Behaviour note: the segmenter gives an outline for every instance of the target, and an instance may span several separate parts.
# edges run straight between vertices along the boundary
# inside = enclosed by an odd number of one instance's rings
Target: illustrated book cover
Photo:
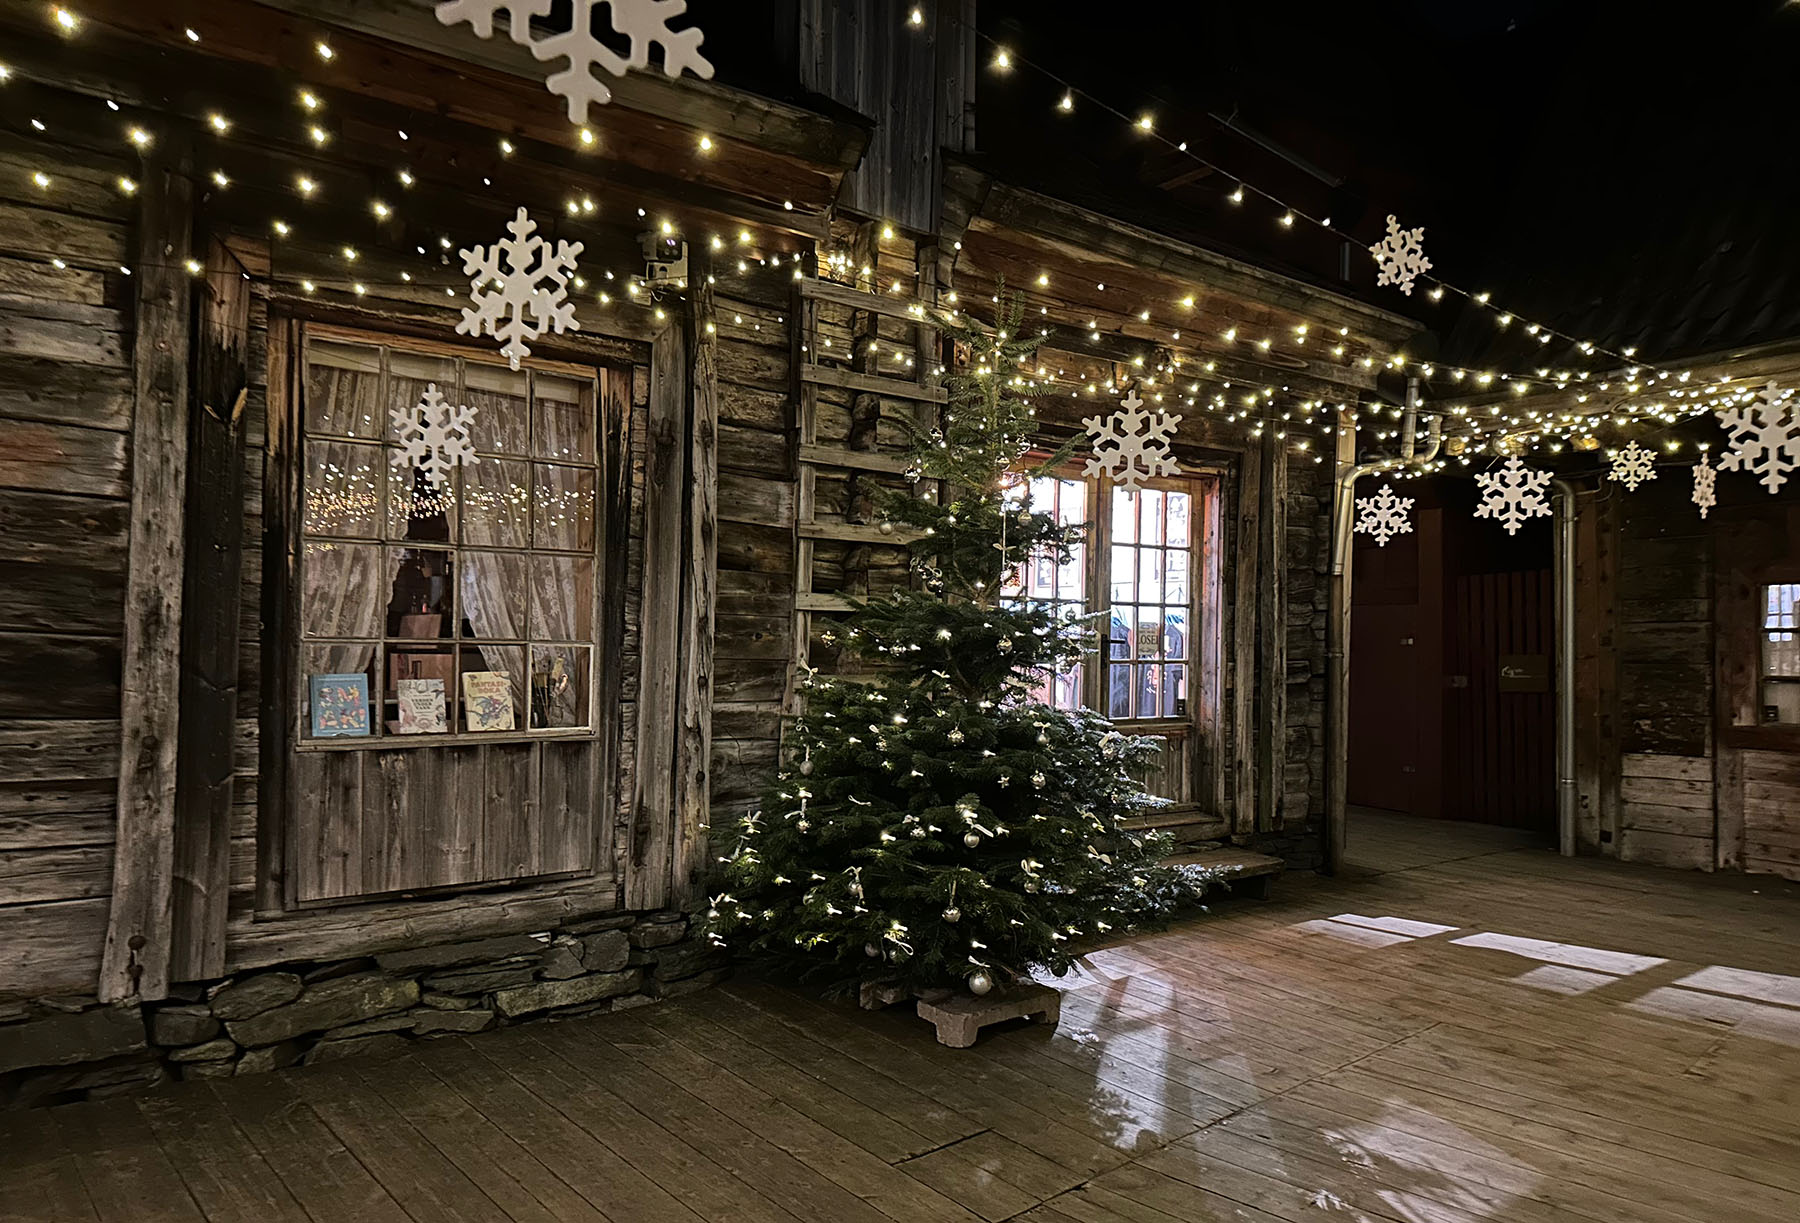
[[[402,679],[398,681],[398,734],[441,734],[449,732],[446,717],[446,692],[443,680],[438,678]]]
[[[515,729],[515,713],[512,689],[509,678],[503,673],[488,671],[463,672],[462,680],[467,728],[470,732],[509,731]]]
[[[363,737],[371,734],[367,676],[361,673],[314,675],[310,677],[310,699],[311,731],[312,737]]]

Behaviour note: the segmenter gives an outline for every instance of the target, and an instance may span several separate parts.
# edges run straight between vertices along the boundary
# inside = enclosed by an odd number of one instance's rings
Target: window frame
[[[1800,724],[1761,722],[1767,586],[1800,584],[1800,560],[1755,564],[1732,564],[1729,557],[1721,557],[1714,593],[1715,641],[1716,735],[1722,747],[1800,753]],[[1728,553],[1741,552],[1743,546],[1726,543],[1721,550]]]
[[[1143,480],[1140,489],[1186,492],[1192,497],[1190,516],[1187,668],[1188,713],[1169,717],[1111,719],[1122,732],[1165,737],[1172,752],[1187,752],[1187,796],[1168,811],[1177,814],[1209,809],[1225,766],[1221,754],[1223,684],[1220,669],[1228,608],[1223,595],[1222,497],[1227,473],[1222,466],[1187,463],[1181,476]],[[1071,461],[1040,473],[1047,478],[1081,481],[1086,491],[1084,547],[1087,560],[1084,573],[1085,615],[1097,638],[1093,658],[1084,660],[1081,673],[1081,704],[1110,718],[1111,673],[1116,661],[1110,657],[1111,569],[1113,550],[1112,499],[1120,485],[1104,475],[1089,475],[1081,463]],[[1023,462],[1042,462],[1049,455],[1034,451]],[[1123,660],[1127,677],[1136,675],[1133,659]]]
[[[464,536],[461,490],[467,467],[456,471],[458,523],[450,541],[410,541],[390,539],[383,523],[373,536],[315,535],[307,531],[309,447],[318,441],[362,441],[345,435],[318,434],[307,426],[306,384],[311,347],[318,342],[363,346],[383,350],[380,378],[393,378],[388,351],[457,362],[457,396],[464,390],[468,365],[511,373],[507,360],[485,349],[430,339],[403,332],[301,320],[295,337],[294,376],[285,410],[291,414],[293,485],[287,546],[292,557],[292,618],[280,650],[292,684],[290,743],[295,752],[389,751],[555,741],[597,741],[610,734],[601,700],[601,663],[607,649],[608,598],[623,598],[624,592],[608,592],[604,551],[615,506],[610,504],[607,472],[613,460],[600,412],[610,377],[628,376],[608,365],[527,358],[520,372],[566,378],[591,385],[594,447],[591,461],[564,465],[592,473],[594,493],[591,547],[586,550],[540,549],[531,535],[524,546],[470,545]],[[388,633],[384,622],[374,636],[308,637],[305,624],[304,574],[308,541],[321,538],[371,546],[383,550],[447,551],[459,561],[465,552],[516,557],[527,563],[527,600],[531,583],[529,565],[539,557],[587,559],[593,569],[589,640],[535,638],[529,601],[523,614],[524,637],[495,639],[490,645],[522,651],[524,671],[513,731],[460,731],[462,653],[481,644],[460,634],[460,587],[456,592],[453,632],[449,638],[409,640]],[[311,736],[306,651],[336,645],[369,645],[375,652],[369,696],[370,735],[324,738]],[[386,673],[392,649],[409,645],[449,651],[458,692],[446,692],[450,730],[440,734],[403,734],[386,730]],[[588,650],[587,723],[579,727],[532,727],[532,661],[536,648],[561,646]],[[384,423],[367,443],[382,455],[379,502],[383,516],[392,511],[390,445]],[[535,464],[546,461],[535,453],[533,429],[528,419],[523,454],[503,456],[506,461],[523,463],[530,472],[535,496]]]

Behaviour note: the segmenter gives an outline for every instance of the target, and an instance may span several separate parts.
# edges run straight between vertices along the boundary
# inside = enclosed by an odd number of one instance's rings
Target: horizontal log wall
[[[1715,851],[1713,762],[1712,758],[1632,753],[1624,755],[1621,766],[1618,856],[1625,860],[1686,869],[1711,869]]]
[[[119,679],[130,475],[126,444],[132,418],[129,262],[135,208],[114,184],[134,166],[9,135],[0,147],[0,676],[0,888],[0,998],[19,993],[90,992],[97,978],[110,892],[118,750]]]

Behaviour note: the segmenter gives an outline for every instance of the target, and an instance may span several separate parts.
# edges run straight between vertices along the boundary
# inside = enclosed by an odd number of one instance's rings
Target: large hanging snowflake
[[[1125,489],[1137,489],[1145,479],[1177,475],[1181,469],[1169,451],[1169,443],[1182,417],[1159,410],[1147,411],[1134,390],[1122,401],[1119,411],[1108,417],[1097,416],[1084,418],[1083,423],[1094,443],[1094,455],[1086,462],[1085,473],[1090,476],[1104,475]]]
[[[523,206],[507,227],[512,236],[489,247],[479,246],[461,251],[465,273],[471,276],[470,297],[473,306],[464,308],[456,332],[472,336],[487,334],[503,341],[501,350],[515,371],[530,351],[524,340],[541,337],[547,328],[557,333],[579,330],[573,303],[567,300],[568,283],[576,270],[576,260],[584,248],[582,243],[559,240],[554,249],[535,233],[537,227]]]
[[[1796,421],[1792,400],[1771,381],[1748,407],[1722,410],[1719,414],[1721,424],[1728,434],[1726,451],[1721,457],[1718,469],[1730,471],[1757,471],[1761,481],[1771,494],[1778,492],[1791,472],[1800,469],[1800,422]]]
[[[1378,286],[1395,285],[1405,294],[1410,295],[1414,279],[1428,271],[1433,264],[1423,255],[1422,242],[1425,228],[1402,229],[1394,215],[1387,216],[1387,233],[1382,241],[1369,247],[1378,265]]]
[[[1373,536],[1379,546],[1384,546],[1393,536],[1412,532],[1413,528],[1409,515],[1415,499],[1396,496],[1390,485],[1384,485],[1374,497],[1356,499],[1358,517],[1354,528],[1356,532]]]
[[[1626,447],[1613,451],[1610,458],[1609,476],[1613,481],[1624,484],[1629,491],[1635,491],[1640,484],[1657,478],[1654,451],[1643,447],[1634,438]]]
[[[1699,509],[1701,518],[1707,518],[1711,509],[1717,505],[1716,489],[1717,479],[1716,471],[1703,456],[1693,469],[1693,484],[1692,501]]]
[[[1525,467],[1518,456],[1510,458],[1500,471],[1476,474],[1475,479],[1484,497],[1475,512],[1475,517],[1497,519],[1510,534],[1516,534],[1520,526],[1528,519],[1551,516],[1551,507],[1545,492],[1551,479],[1551,473]]]
[[[428,383],[417,406],[395,406],[389,415],[402,448],[393,452],[391,461],[396,468],[422,470],[434,488],[444,489],[455,466],[475,466],[478,462],[472,443],[471,433],[477,410],[465,405],[453,405],[433,383]]]
[[[698,51],[705,35],[698,29],[671,30],[668,22],[686,12],[686,0],[571,0],[571,22],[565,31],[533,36],[530,19],[550,16],[554,0],[446,0],[435,8],[437,19],[445,26],[467,21],[478,37],[491,38],[495,20],[503,9],[509,16],[509,34],[514,42],[528,47],[538,61],[567,60],[567,67],[546,77],[547,89],[566,100],[571,123],[585,124],[589,104],[609,103],[612,91],[594,74],[597,66],[620,78],[629,70],[649,67],[652,46],[662,46],[664,74],[675,79],[684,68],[707,80],[714,75],[713,65]],[[592,33],[595,7],[605,3],[613,33],[629,41],[629,53],[623,56]]]

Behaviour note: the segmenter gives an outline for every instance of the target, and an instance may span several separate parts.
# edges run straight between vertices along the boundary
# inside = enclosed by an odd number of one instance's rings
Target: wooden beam
[[[671,903],[688,903],[700,895],[708,857],[714,649],[717,596],[718,529],[718,392],[715,302],[707,256],[700,255],[692,273],[691,315],[692,357],[690,392],[691,414],[688,428],[687,527],[682,574],[682,652],[678,738],[676,756],[674,852]]]
[[[884,397],[920,402],[937,403],[948,403],[948,393],[942,388],[901,379],[844,370],[835,367],[809,363],[802,365],[800,375],[803,382],[872,394]]]
[[[636,784],[625,872],[625,907],[641,910],[659,909],[669,902],[675,826],[675,783],[682,627],[683,521],[687,500],[684,484],[688,453],[685,421],[689,379],[688,344],[683,324],[667,327],[653,343],[643,500],[645,507],[641,628],[641,674],[636,745]]]
[[[857,310],[870,311],[891,317],[917,321],[917,301],[911,298],[893,297],[824,280],[810,278],[799,281],[802,298],[828,301]]]
[[[902,475],[912,469],[913,461],[909,456],[900,454],[858,451],[843,447],[803,442],[798,449],[798,458],[801,463],[825,467],[837,467]]]
[[[1283,828],[1286,754],[1287,588],[1286,542],[1288,471],[1287,446],[1274,429],[1264,431],[1260,456],[1262,517],[1260,542],[1261,566],[1258,612],[1258,647],[1262,713],[1258,750],[1258,832],[1274,831]]]
[[[1346,326],[1391,348],[1423,330],[1422,323],[1274,272],[1017,187],[995,183],[982,208],[981,216],[997,226],[1025,231],[1077,253],[1106,255],[1146,269],[1163,272],[1255,303],[1300,314],[1328,327]]]
[[[1231,804],[1228,814],[1233,835],[1246,837],[1255,831],[1257,788],[1256,680],[1258,592],[1260,581],[1261,485],[1262,469],[1258,452],[1248,451],[1240,456],[1237,473],[1232,604],[1231,649],[1232,730],[1231,745]]]
[[[146,166],[141,179],[137,258],[130,517],[120,715],[122,729],[117,800],[117,837],[111,903],[97,991],[103,1001],[165,998],[169,983],[184,554],[183,508],[187,476],[189,335],[192,282],[183,265],[191,254],[193,221],[192,169],[187,155],[173,139],[166,150]]]
[[[243,560],[244,406],[248,388],[247,343],[250,321],[250,284],[242,266],[216,237],[210,241],[196,326],[186,503],[186,565],[183,600],[179,734],[172,900],[172,980],[189,981],[221,976],[224,972],[239,661],[238,651]]]

